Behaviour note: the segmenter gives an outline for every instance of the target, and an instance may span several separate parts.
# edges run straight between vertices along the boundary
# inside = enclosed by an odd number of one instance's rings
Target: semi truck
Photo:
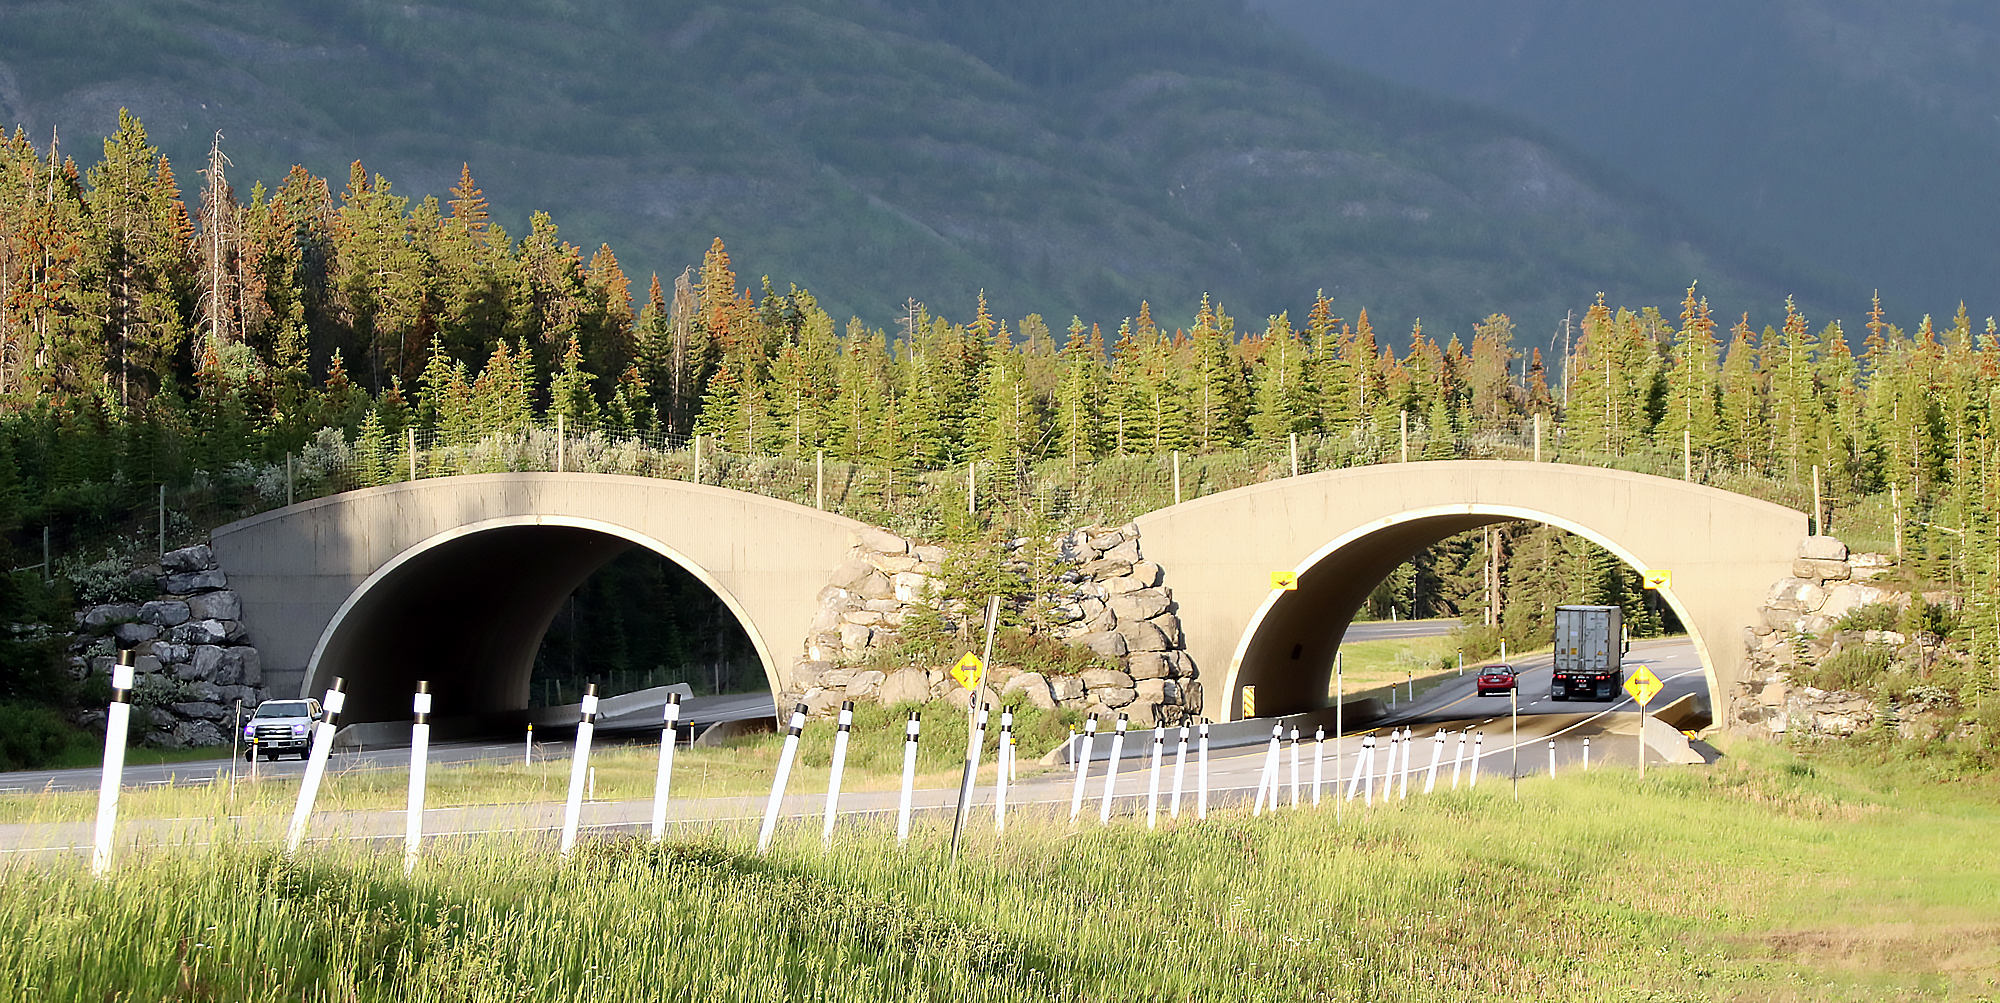
[[[1551,695],[1552,700],[1612,700],[1623,685],[1622,656],[1630,648],[1623,631],[1621,607],[1568,605],[1556,607],[1553,668]]]

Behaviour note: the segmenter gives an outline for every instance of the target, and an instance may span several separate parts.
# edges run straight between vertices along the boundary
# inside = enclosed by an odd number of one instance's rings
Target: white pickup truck
[[[274,760],[287,753],[297,753],[302,760],[308,756],[313,725],[324,716],[317,699],[269,700],[259,705],[244,728],[245,758],[261,755]]]

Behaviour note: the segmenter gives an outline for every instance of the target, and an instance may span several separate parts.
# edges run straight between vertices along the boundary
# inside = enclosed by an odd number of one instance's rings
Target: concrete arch
[[[1416,550],[1456,533],[1516,518],[1548,523],[1593,540],[1633,567],[1672,569],[1675,582],[1663,595],[1695,638],[1720,715],[1735,697],[1744,653],[1741,637],[1771,584],[1786,575],[1808,523],[1805,514],[1748,497],[1675,480],[1600,468],[1498,461],[1442,461],[1355,468],[1286,479],[1210,496],[1138,518],[1145,555],[1166,567],[1192,653],[1206,683],[1204,712],[1223,721],[1238,716],[1242,685],[1257,684],[1259,714],[1297,713],[1323,706],[1337,640],[1373,586]],[[1271,571],[1299,571],[1298,591],[1271,591]]]
[[[565,597],[607,561],[634,545],[650,549],[690,572],[719,596],[748,633],[775,694],[785,691],[784,673],[806,633],[818,593],[865,527],[851,520],[790,503],[686,482],[612,475],[509,473],[418,480],[350,492],[266,513],[216,530],[211,543],[243,600],[245,624],[266,660],[268,689],[315,694],[337,674],[349,679],[349,721],[396,720],[406,716],[412,680],[431,679],[440,716],[501,717],[528,706],[528,676],[538,644]]]

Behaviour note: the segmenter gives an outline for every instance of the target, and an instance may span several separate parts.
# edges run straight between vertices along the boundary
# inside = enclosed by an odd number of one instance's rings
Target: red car
[[[1482,669],[1477,678],[1476,686],[1478,695],[1484,696],[1513,691],[1517,685],[1517,671],[1511,666],[1502,664],[1488,666]]]

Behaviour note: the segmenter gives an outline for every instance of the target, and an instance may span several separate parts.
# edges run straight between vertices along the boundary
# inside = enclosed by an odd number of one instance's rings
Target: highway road
[[[1391,780],[1386,754],[1378,754],[1367,791],[1378,801],[1387,780],[1391,798],[1422,797],[1439,728],[1454,733],[1441,750],[1437,786],[1451,789],[1459,730],[1482,735],[1478,775],[1485,784],[1547,771],[1549,739],[1557,740],[1556,769],[1578,769],[1585,737],[1592,739],[1591,768],[1631,768],[1637,758],[1636,718],[1630,699],[1600,703],[1555,704],[1548,700],[1548,665],[1546,657],[1521,660],[1523,713],[1516,747],[1504,697],[1476,697],[1471,674],[1424,694],[1372,728],[1318,745],[1310,740],[1279,748],[1279,803],[1290,808],[1295,754],[1301,803],[1312,804],[1315,751],[1319,754],[1320,800],[1345,797],[1365,739],[1408,725],[1415,733],[1407,763]],[[440,836],[552,831],[561,824],[560,802],[434,809],[426,813],[425,831]],[[1269,741],[1259,740],[1210,751],[1210,802],[1212,806],[1247,805],[1260,787]],[[1656,706],[1706,686],[1691,644],[1683,640],[1635,643],[1627,665],[1647,664],[1668,684]],[[89,823],[0,825],[0,859],[20,854],[79,852],[88,847]],[[1076,774],[1061,768],[1026,778],[1009,792],[1010,810],[1067,820],[1076,790]],[[763,814],[763,795],[675,801],[668,812],[676,828],[746,826]],[[1129,734],[1113,797],[1114,814],[1146,813],[1153,734],[1148,731]],[[394,839],[403,831],[403,812],[330,813],[315,821],[315,839]],[[219,837],[210,820],[137,820],[124,825],[120,839],[135,843],[202,842]],[[591,802],[584,808],[583,827],[591,832],[616,832],[643,828],[651,814],[649,800]],[[815,831],[824,806],[824,775],[796,774],[782,813],[789,829],[804,825]],[[879,824],[896,806],[895,792],[850,792],[841,797],[843,819],[852,813],[855,824]],[[947,825],[955,789],[919,790],[914,801],[927,826]],[[1102,809],[1107,759],[1093,757],[1079,814],[1083,821]],[[276,840],[283,818],[230,819],[228,839]],[[1170,732],[1164,749],[1159,810],[1164,818],[1171,803],[1177,733]],[[353,755],[349,768],[403,769],[407,753],[388,750]],[[979,826],[992,825],[994,796],[990,764],[974,802]],[[1191,749],[1183,780],[1183,815],[1193,811],[1199,759]],[[520,752],[518,744],[455,747],[471,759]],[[1473,783],[1470,761],[1461,761],[1459,783]],[[551,742],[550,754],[567,751]]]
[[[165,785],[202,786],[230,773],[231,762],[225,750],[223,755],[168,764],[128,765],[123,773],[125,788]],[[768,693],[696,697],[683,702],[683,733],[712,723],[769,715],[772,707]],[[92,767],[0,773],[0,795],[52,791],[97,790],[102,768]],[[513,742],[476,741],[432,743],[429,761],[440,766],[522,758],[526,755],[526,735]],[[333,771],[404,770],[408,765],[407,747],[389,746],[331,753],[328,768]],[[636,738],[656,742],[662,716],[655,706],[640,714],[601,718],[597,732],[608,743]],[[535,742],[534,760],[568,757],[574,723],[569,729],[536,729],[548,740]],[[304,762],[296,758],[258,763],[259,776],[295,776],[304,773]],[[246,759],[234,764],[239,776],[247,776],[251,766]]]
[[[1463,625],[1463,621],[1455,617],[1419,620],[1359,621],[1350,624],[1343,636],[1343,643],[1348,643],[1392,639],[1410,639],[1446,635],[1453,629]]]

